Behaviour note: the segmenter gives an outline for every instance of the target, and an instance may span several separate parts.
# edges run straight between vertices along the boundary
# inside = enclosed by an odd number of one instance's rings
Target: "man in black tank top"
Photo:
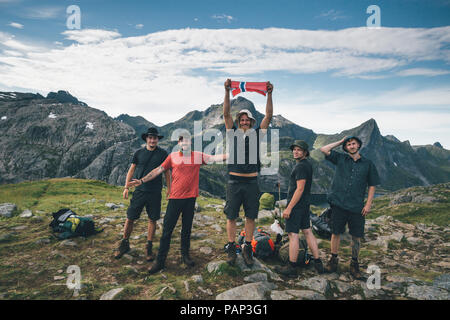
[[[234,265],[236,258],[236,246],[235,242],[236,232],[236,219],[238,218],[241,205],[243,205],[246,219],[245,222],[245,244],[243,250],[243,256],[245,263],[249,266],[253,265],[253,261],[251,243],[255,226],[255,220],[258,215],[260,190],[259,189],[257,179],[260,170],[259,147],[260,135],[265,135],[273,114],[273,108],[272,97],[273,85],[267,81],[267,95],[266,114],[259,127],[256,127],[256,120],[253,116],[250,111],[246,109],[240,110],[236,116],[236,125],[233,121],[230,111],[230,94],[231,80],[228,78],[224,84],[225,90],[225,96],[223,106],[224,119],[227,132],[228,146],[232,145],[229,151],[228,168],[229,181],[227,185],[226,200],[224,211],[227,217],[227,231],[228,243],[226,247],[228,254],[227,262]]]

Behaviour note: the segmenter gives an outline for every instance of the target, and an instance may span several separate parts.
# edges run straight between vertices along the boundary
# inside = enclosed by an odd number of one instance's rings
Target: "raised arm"
[[[320,151],[326,155],[326,156],[330,155],[331,150],[340,145],[342,145],[346,138],[345,136],[342,140],[332,143],[329,144],[320,148]]]
[[[266,111],[265,116],[262,121],[260,125],[260,129],[266,129],[268,128],[272,118],[273,114],[273,105],[272,96],[273,86],[268,80],[267,85],[267,96]]]
[[[225,94],[223,106],[223,115],[226,129],[232,129],[233,125],[233,120],[230,111],[230,97],[231,83],[231,79],[227,79],[225,83],[224,84],[225,90]]]
[[[158,176],[163,172],[165,171],[163,167],[161,166],[158,167],[154,169],[141,179],[133,179],[131,182],[127,183],[127,187],[133,187],[138,186],[146,182],[150,181],[154,179]]]

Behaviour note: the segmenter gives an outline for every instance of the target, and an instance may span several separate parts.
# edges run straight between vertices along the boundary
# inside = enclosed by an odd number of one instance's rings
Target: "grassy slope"
[[[0,234],[10,234],[10,239],[0,241],[0,295],[4,294],[6,299],[71,299],[72,293],[65,285],[66,279],[54,280],[54,276],[67,276],[66,270],[69,265],[77,265],[81,267],[83,288],[80,296],[89,299],[98,299],[104,292],[120,286],[125,288],[118,298],[147,299],[156,299],[163,288],[169,286],[175,289],[175,293],[167,288],[161,296],[165,299],[212,299],[219,293],[227,289],[244,283],[243,278],[245,274],[236,267],[222,266],[222,275],[209,274],[204,268],[210,261],[225,260],[226,256],[223,251],[223,245],[225,241],[225,218],[221,210],[206,208],[206,204],[223,204],[222,199],[199,196],[198,203],[201,208],[200,214],[215,217],[214,223],[221,226],[222,231],[218,232],[208,224],[201,226],[194,224],[193,233],[204,233],[208,235],[197,239],[193,238],[191,244],[191,254],[196,262],[196,267],[187,270],[180,262],[180,220],[174,232],[166,269],[163,274],[148,276],[146,272],[149,265],[143,258],[146,239],[146,226],[145,211],[140,220],[136,223],[131,242],[132,250],[129,259],[122,258],[118,261],[111,257],[121,235],[129,201],[122,198],[122,189],[99,181],[74,179],[52,179],[47,180],[0,186],[0,203],[9,202],[17,204],[18,212],[11,218],[0,218]],[[112,219],[111,223],[106,224],[104,232],[92,237],[73,239],[78,244],[75,248],[63,245],[51,235],[48,225],[51,220],[51,213],[63,207],[69,207],[81,215],[92,214],[96,222],[105,217]],[[443,214],[436,222],[435,214],[426,212],[419,216],[402,204],[396,207],[403,209],[402,213],[386,209],[386,199],[376,199],[371,218],[391,212],[401,220],[419,222],[430,222],[448,225],[448,203],[436,204]],[[184,282],[196,274],[202,274],[204,281],[201,285],[189,282],[190,291],[186,291]],[[361,252],[361,258],[372,259],[379,256],[374,248],[364,248]],[[341,260],[345,261],[349,259],[351,252],[347,242],[342,242]],[[31,209],[41,220],[33,218],[21,218],[17,215],[25,209]],[[111,211],[104,204],[108,202],[123,203],[126,207]],[[320,247],[324,252],[329,253],[329,241],[321,240]],[[267,226],[272,223],[271,219],[265,218],[258,221],[258,226]],[[207,256],[198,250],[206,246],[211,247],[213,251]],[[159,246],[160,228],[158,228],[154,247],[155,253]],[[211,290],[213,295],[204,294],[198,287]],[[162,210],[165,210],[167,204],[164,191]],[[41,239],[49,239],[48,243],[35,242]],[[448,189],[441,192],[448,197]],[[25,230],[13,228],[26,226]],[[314,208],[315,212],[320,212],[319,208]],[[313,277],[314,271],[308,271]],[[425,203],[422,210],[426,210]],[[417,207],[423,205],[413,204]]]

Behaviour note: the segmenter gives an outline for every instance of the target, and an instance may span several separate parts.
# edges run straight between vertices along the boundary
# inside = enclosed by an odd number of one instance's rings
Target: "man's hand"
[[[371,204],[369,203],[365,203],[367,204],[363,207],[362,212],[362,214],[364,217],[368,215],[367,214],[370,212],[371,208]]]
[[[231,89],[231,79],[227,79],[224,84],[225,89],[228,93]]]
[[[270,95],[271,94],[273,90],[273,85],[269,82],[271,81],[267,81],[267,91]]]
[[[286,208],[283,212],[282,216],[283,218],[288,219],[290,218],[291,210],[292,209]]]
[[[142,183],[140,179],[133,179],[133,180],[127,183],[127,187],[129,188],[132,187],[136,187],[142,184]]]
[[[340,144],[342,145],[347,138],[347,136],[344,136],[343,139],[340,140]]]
[[[128,199],[128,195],[129,189],[127,188],[125,188],[123,192],[123,197],[124,199]]]

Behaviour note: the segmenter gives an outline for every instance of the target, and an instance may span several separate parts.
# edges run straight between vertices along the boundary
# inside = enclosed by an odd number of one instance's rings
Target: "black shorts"
[[[135,190],[130,201],[130,205],[127,211],[127,218],[131,220],[138,220],[145,205],[148,217],[153,221],[156,221],[160,219],[161,207],[161,191],[152,192],[148,192],[137,190]]]
[[[230,180],[228,181],[226,193],[226,204],[224,210],[224,212],[229,220],[235,220],[239,215],[241,205],[243,205],[245,217],[252,219],[257,219],[259,208],[259,204],[260,192],[257,180],[253,179],[248,181]]]
[[[299,233],[299,230],[303,230],[311,228],[310,227],[310,223],[309,206],[306,208],[297,208],[299,209],[294,208],[291,212],[289,219],[285,219],[285,227],[286,225],[285,231],[288,233]]]
[[[365,217],[360,213],[355,213],[335,206],[331,206],[332,211],[331,216],[331,232],[334,234],[341,234],[345,232],[345,226],[348,222],[349,232],[353,237],[363,238],[364,234]]]

